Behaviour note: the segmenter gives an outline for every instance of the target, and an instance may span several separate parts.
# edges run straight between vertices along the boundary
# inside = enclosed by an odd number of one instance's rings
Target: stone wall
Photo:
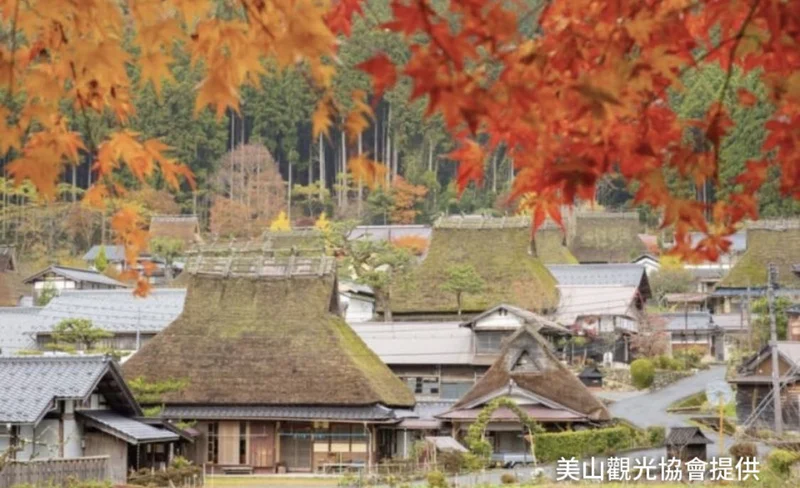
[[[656,370],[653,384],[649,390],[657,390],[665,387],[674,382],[686,377],[694,375],[694,371],[684,371]],[[632,385],[631,373],[629,368],[604,368],[602,371],[604,375],[604,383],[609,380],[613,382],[620,383],[628,385]]]

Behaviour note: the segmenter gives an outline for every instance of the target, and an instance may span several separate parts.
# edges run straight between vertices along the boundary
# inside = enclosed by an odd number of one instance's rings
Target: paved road
[[[696,393],[704,391],[708,384],[715,381],[724,381],[725,375],[725,366],[714,366],[709,369],[700,372],[693,376],[682,379],[662,389],[649,393],[621,400],[611,405],[609,409],[613,416],[624,419],[641,428],[652,426],[663,426],[668,427],[688,425],[686,416],[667,413],[667,408],[676,401]]]

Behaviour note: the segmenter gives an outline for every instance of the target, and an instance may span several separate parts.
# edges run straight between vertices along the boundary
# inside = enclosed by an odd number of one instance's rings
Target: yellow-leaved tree
[[[289,221],[285,212],[281,211],[278,216],[270,225],[270,231],[291,231],[291,225]]]

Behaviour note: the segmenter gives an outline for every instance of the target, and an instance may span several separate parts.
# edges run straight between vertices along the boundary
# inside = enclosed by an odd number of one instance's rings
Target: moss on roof
[[[191,244],[199,233],[199,222],[197,216],[193,215],[154,215],[151,219],[149,227],[149,231],[151,238],[168,238],[181,240],[186,244]]]
[[[463,298],[463,311],[468,312],[481,312],[501,302],[532,310],[554,309],[558,301],[556,281],[541,261],[530,254],[530,225],[521,225],[504,228],[495,227],[477,228],[436,227],[433,231],[429,250],[424,260],[401,278],[393,287],[391,299],[392,311],[400,313],[456,313],[457,307],[455,295],[441,290],[450,266],[457,264],[472,264],[485,283],[485,290],[478,294],[466,294]]]
[[[587,212],[576,214],[570,231],[571,237],[568,241],[568,246],[574,256],[582,263],[626,263],[647,252],[647,247],[637,235],[643,230],[636,213],[621,213]]]
[[[331,303],[335,304],[335,276],[330,272],[323,276],[310,275],[275,278],[191,276],[183,314],[126,362],[123,369],[127,378],[143,377],[148,383],[178,378],[187,380],[186,387],[179,391],[166,393],[162,399],[166,404],[339,405],[347,406],[380,404],[406,407],[414,404],[413,394],[363,342],[338,315],[331,313]]]
[[[538,231],[535,236],[535,245],[536,255],[545,265],[558,264],[578,264],[578,260],[571,252],[565,244],[565,237],[560,229],[552,228],[546,228]]]
[[[767,268],[770,263],[774,263],[778,271],[778,283],[780,287],[800,289],[800,278],[793,271],[792,267],[800,264],[800,220],[782,223],[773,223],[763,222],[749,228],[747,232],[747,249],[738,261],[718,285],[717,288],[728,288],[765,287],[767,283]]]

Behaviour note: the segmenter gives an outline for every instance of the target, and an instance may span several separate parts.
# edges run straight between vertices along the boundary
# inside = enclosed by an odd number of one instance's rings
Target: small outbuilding
[[[705,461],[707,457],[707,445],[713,442],[706,437],[698,427],[673,427],[668,434],[666,441],[666,446],[667,458],[674,458],[679,459],[685,462],[696,458]]]
[[[603,386],[603,375],[601,371],[595,366],[588,366],[577,376],[583,384],[588,387],[598,387],[598,388]]]

